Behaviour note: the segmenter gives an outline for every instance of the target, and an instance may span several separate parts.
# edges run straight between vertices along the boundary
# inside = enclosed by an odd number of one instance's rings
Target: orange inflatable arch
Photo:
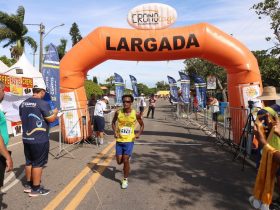
[[[206,59],[226,69],[227,73],[228,90],[229,102],[231,107],[239,107],[243,106],[238,85],[258,82],[262,86],[261,81],[261,77],[256,59],[250,51],[242,44],[231,36],[211,25],[206,23],[198,24],[184,27],[156,30],[118,29],[120,28],[101,27],[94,30],[77,44],[65,55],[60,64],[60,84],[62,93],[74,91],[78,107],[83,108],[87,107],[87,101],[84,86],[84,81],[89,70],[101,63],[109,59],[120,60],[143,61],[154,61],[171,60],[193,58],[201,58]],[[77,141],[77,138],[68,138],[67,141],[72,142]],[[242,131],[233,130],[233,134],[236,135]],[[236,120],[232,118],[232,124],[234,127]],[[238,143],[238,137],[235,141]]]

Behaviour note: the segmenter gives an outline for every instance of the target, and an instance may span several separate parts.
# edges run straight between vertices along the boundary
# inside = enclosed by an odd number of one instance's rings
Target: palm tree
[[[15,15],[13,14],[10,15],[6,13],[0,11],[0,42],[4,41],[8,42],[3,46],[4,48],[10,46],[11,56],[11,57],[17,59],[17,61],[22,53],[23,53],[25,44],[26,42],[32,48],[35,53],[37,49],[37,44],[35,40],[29,36],[26,36],[28,30],[24,23],[25,10],[23,6],[19,6]]]

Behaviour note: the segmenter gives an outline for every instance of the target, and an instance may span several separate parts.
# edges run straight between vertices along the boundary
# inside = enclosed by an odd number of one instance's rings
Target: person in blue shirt
[[[4,89],[5,85],[0,81],[0,189],[3,185],[5,172],[5,170],[10,171],[13,169],[13,162],[11,157],[6,147],[7,147],[8,141],[9,141],[9,137],[7,129],[7,125],[5,115],[3,111],[1,105],[2,100],[3,102],[4,94]],[[0,207],[1,209],[1,205]]]
[[[27,184],[25,185],[24,192],[29,194],[30,197],[35,197],[41,195],[47,195],[50,191],[40,186],[42,174],[42,169],[48,160],[49,146],[49,123],[53,122],[57,119],[58,109],[51,110],[50,105],[46,101],[42,100],[44,98],[46,91],[46,87],[44,83],[40,83],[42,84],[34,85],[33,90],[33,96],[29,98],[22,102],[19,109],[19,113],[21,118],[23,132],[22,136],[24,148],[24,152],[26,161],[25,171],[26,175]]]

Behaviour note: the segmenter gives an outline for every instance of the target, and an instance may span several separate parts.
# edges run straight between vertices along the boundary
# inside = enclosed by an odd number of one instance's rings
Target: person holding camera
[[[256,164],[258,170],[262,156],[261,155],[264,145],[268,144],[280,152],[280,125],[279,121],[278,116],[280,116],[280,106],[275,101],[280,99],[280,96],[276,92],[276,88],[272,86],[268,86],[263,88],[263,92],[261,96],[257,97],[259,99],[263,101],[264,108],[258,111],[256,120],[254,128],[254,132],[255,136],[258,141],[258,146]],[[280,191],[280,168],[277,168],[276,175],[278,191]],[[279,197],[276,202],[276,203],[280,204]],[[279,157],[277,161],[280,162],[280,154]],[[271,138],[274,133],[277,134]]]

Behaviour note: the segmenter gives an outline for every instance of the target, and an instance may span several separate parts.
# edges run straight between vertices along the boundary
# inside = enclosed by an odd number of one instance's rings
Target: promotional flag
[[[206,84],[204,79],[198,76],[195,76],[195,83],[196,93],[199,105],[202,108],[206,108]]]
[[[124,82],[123,78],[119,75],[120,74],[114,73],[115,79],[115,86],[116,102],[116,106],[122,106],[122,97],[124,93]]]
[[[182,72],[179,72],[179,73],[181,80],[181,85],[182,101],[185,103],[189,103],[190,101],[190,77],[186,74]]]
[[[212,75],[208,75],[210,76],[207,76],[207,89],[216,89],[216,85],[217,87],[216,82],[216,77]]]
[[[133,97],[138,97],[139,96],[137,84],[137,81],[135,77],[131,75],[129,75],[131,80],[132,87],[133,91]]]
[[[178,93],[177,84],[175,79],[169,76],[167,76],[170,88],[170,92],[171,102],[174,103],[178,103]]]
[[[58,53],[56,48],[53,44],[49,44],[48,50],[44,58],[44,61],[42,67],[42,73],[47,89],[47,91],[44,100],[48,101],[51,107],[51,109],[56,109],[54,108],[60,109],[60,83],[59,62],[59,58]],[[59,124],[57,119],[56,121],[50,124],[51,126],[52,127]]]

